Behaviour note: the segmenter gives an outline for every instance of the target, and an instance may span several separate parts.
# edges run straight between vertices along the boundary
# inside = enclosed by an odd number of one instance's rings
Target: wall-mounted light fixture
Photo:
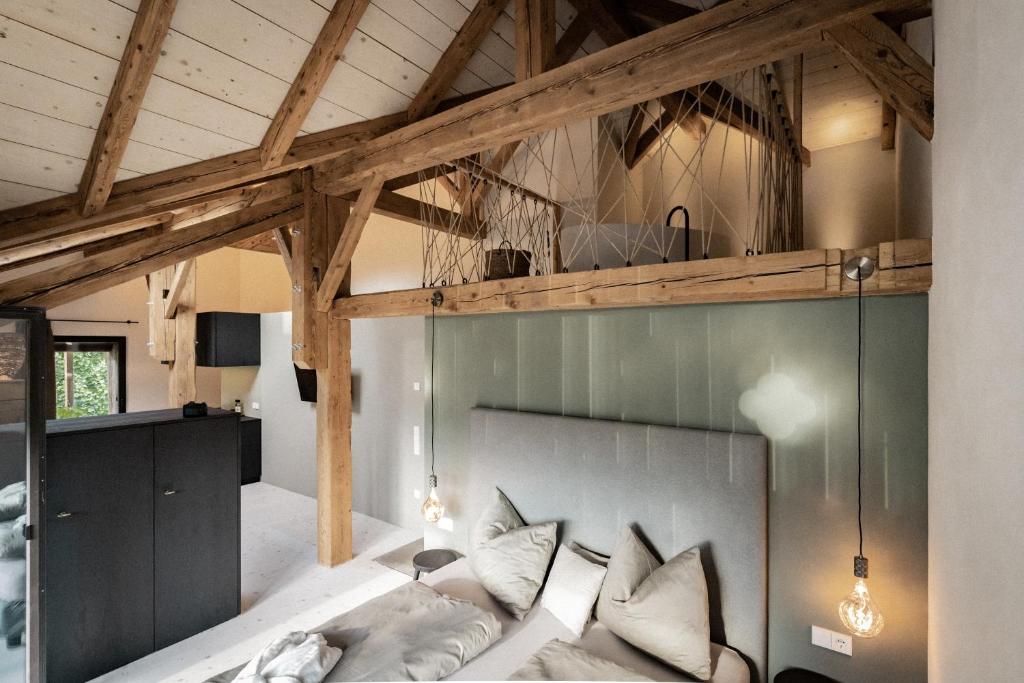
[[[863,391],[862,373],[863,343],[863,282],[875,272],[875,262],[867,256],[853,257],[844,264],[844,276],[858,283],[858,351],[857,374],[857,510],[859,545],[858,555],[854,557],[854,574],[856,581],[852,592],[840,602],[838,609],[840,617],[845,627],[854,635],[868,638],[878,635],[884,627],[884,618],[877,604],[870,595],[866,581],[868,577],[868,559],[863,553],[862,495],[862,425]]]
[[[431,441],[430,445],[431,461],[430,474],[428,478],[428,484],[429,492],[421,507],[421,514],[427,522],[436,524],[444,516],[445,508],[437,494],[437,477],[435,471],[435,450],[434,445],[435,423],[434,419],[435,409],[434,397],[435,393],[434,374],[435,342],[435,313],[437,308],[443,304],[444,298],[440,291],[435,291],[431,298],[431,351],[430,374],[430,411]]]

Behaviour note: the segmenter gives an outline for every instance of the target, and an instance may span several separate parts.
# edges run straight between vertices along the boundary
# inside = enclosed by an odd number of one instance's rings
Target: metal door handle
[[[179,492],[178,491],[173,489],[166,489],[162,492],[164,496],[169,496],[174,495]]]
[[[64,519],[72,516],[72,512],[62,511],[57,513],[56,517],[59,519]]]

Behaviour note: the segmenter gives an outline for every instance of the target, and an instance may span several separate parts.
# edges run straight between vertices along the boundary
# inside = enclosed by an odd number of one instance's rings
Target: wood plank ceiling
[[[329,14],[333,0],[179,0],[117,174],[120,180],[258,146]],[[139,4],[139,0],[5,0],[0,13],[0,210],[76,191]],[[406,110],[473,7],[476,0],[372,0],[346,49],[301,127],[302,134]],[[882,101],[872,86],[834,49],[825,44],[805,59],[804,141],[813,150],[879,136]],[[454,83],[447,97],[515,81],[515,2],[510,2]],[[577,15],[574,2],[556,1],[556,39]],[[601,50],[603,44],[595,31],[584,42],[581,54]],[[262,238],[249,245],[275,251],[274,243]],[[782,75],[784,82],[792,78],[785,63]]]

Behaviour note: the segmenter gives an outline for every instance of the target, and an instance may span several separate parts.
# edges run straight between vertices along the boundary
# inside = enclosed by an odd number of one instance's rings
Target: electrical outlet
[[[259,402],[252,402],[251,406],[253,410],[260,410],[260,406]]]
[[[840,653],[852,657],[853,651],[853,639],[850,635],[833,631],[812,625],[811,632],[811,644]]]
[[[413,390],[417,392],[421,390],[421,386],[420,382],[416,381],[417,382],[413,382]]]

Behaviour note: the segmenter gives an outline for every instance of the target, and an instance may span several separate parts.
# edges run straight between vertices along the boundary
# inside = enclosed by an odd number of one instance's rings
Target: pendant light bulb
[[[852,591],[845,599],[840,602],[838,609],[841,620],[851,634],[866,638],[877,636],[882,630],[884,626],[884,618],[877,604],[871,597],[865,579],[858,577]]]
[[[424,519],[429,523],[435,524],[444,516],[445,508],[437,494],[437,479],[435,475],[431,475],[428,482],[430,490],[428,495],[421,506],[421,513]]]

